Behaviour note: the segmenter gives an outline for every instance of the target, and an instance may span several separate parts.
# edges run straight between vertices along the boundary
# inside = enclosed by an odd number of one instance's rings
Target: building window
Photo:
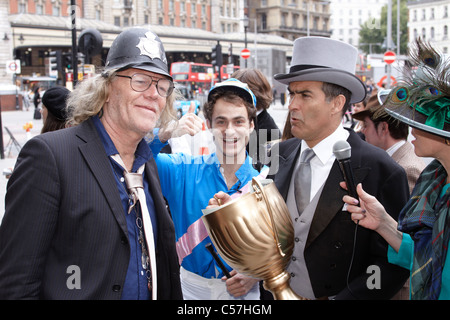
[[[52,10],[52,15],[55,16],[60,16],[60,7],[58,5],[54,4],[53,3]]]
[[[298,26],[298,20],[299,16],[296,14],[294,14],[292,20],[292,27],[296,29]]]
[[[21,49],[17,49],[15,55],[15,57],[21,61],[21,66],[32,66],[32,53],[31,49],[27,50]]]
[[[319,27],[319,18],[315,17],[317,18],[314,18],[313,23],[313,29],[317,30],[319,29],[318,25]]]
[[[43,50],[39,50],[38,53],[38,65],[44,65],[44,63],[47,51]]]
[[[25,3],[19,3],[18,12],[19,13],[27,13],[27,4]]]
[[[267,28],[267,16],[265,13],[261,15],[261,28],[262,30],[266,30]]]
[[[115,16],[114,19],[114,25],[116,26],[120,26],[120,17],[119,16]]]
[[[323,19],[323,25],[322,29],[326,31],[328,28],[328,19]]]
[[[41,4],[37,4],[36,7],[36,14],[41,15],[43,15],[44,10],[43,9],[43,5]]]

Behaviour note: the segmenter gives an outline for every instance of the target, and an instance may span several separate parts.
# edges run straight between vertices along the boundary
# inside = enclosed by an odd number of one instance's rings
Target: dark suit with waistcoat
[[[387,243],[375,232],[359,226],[357,232],[354,259],[349,279],[351,290],[347,288],[346,282],[352,256],[355,231],[355,224],[351,219],[351,214],[343,210],[343,197],[347,192],[338,185],[344,179],[336,159],[325,183],[316,208],[309,231],[304,252],[305,261],[314,294],[316,298],[336,296],[336,299],[389,299],[400,289],[408,276],[408,271],[388,263],[387,258]],[[399,213],[407,201],[409,196],[407,179],[404,170],[391,159],[386,152],[367,143],[359,138],[351,129],[348,141],[352,148],[351,153],[351,161],[356,183],[361,183],[366,192],[376,197],[385,207],[387,212],[396,219]],[[295,164],[300,154],[301,140],[293,138],[279,144],[279,160],[278,171],[268,177],[273,179],[281,194],[286,201]],[[370,289],[367,285],[367,279],[373,274],[367,270],[370,265],[378,265],[381,276],[381,289]],[[299,279],[291,278],[291,282]]]
[[[87,120],[78,126],[40,135],[28,141],[21,151],[7,189],[5,214],[0,230],[0,298],[5,299],[120,299],[130,257],[130,251],[125,214],[110,163],[98,134],[91,120]],[[175,247],[174,227],[162,194],[155,162],[152,158],[146,165],[145,169],[157,216],[158,237],[156,246],[158,281],[158,299],[182,299],[178,263]],[[67,268],[74,265],[79,267],[81,289],[71,288],[67,283],[74,272]]]

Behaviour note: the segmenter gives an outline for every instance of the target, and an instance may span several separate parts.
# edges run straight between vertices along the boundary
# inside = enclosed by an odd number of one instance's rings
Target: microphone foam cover
[[[351,147],[347,141],[341,140],[335,143],[333,147],[333,152],[337,160],[341,160],[348,159],[351,157]]]

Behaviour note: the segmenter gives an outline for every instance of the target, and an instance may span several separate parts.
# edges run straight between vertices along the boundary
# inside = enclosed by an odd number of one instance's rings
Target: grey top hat
[[[358,53],[356,48],[343,42],[323,37],[304,37],[294,40],[293,54],[289,73],[283,74],[276,74],[274,78],[285,85],[297,81],[317,81],[335,84],[343,87],[349,90],[352,94],[350,103],[354,103],[362,101],[366,95],[366,90],[365,86],[360,79],[355,76],[355,72]]]

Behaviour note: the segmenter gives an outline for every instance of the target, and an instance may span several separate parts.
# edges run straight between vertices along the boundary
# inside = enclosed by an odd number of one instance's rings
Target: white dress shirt
[[[333,145],[338,141],[344,140],[345,141],[348,139],[349,133],[341,124],[335,131],[312,148],[316,156],[310,161],[311,171],[311,188],[310,201],[325,182],[330,172],[336,158],[335,157],[333,151]],[[293,175],[295,176],[300,165],[299,160],[301,158],[301,154],[299,155]],[[301,145],[301,153],[309,147],[303,139]],[[291,179],[290,189],[294,189],[294,179]]]

